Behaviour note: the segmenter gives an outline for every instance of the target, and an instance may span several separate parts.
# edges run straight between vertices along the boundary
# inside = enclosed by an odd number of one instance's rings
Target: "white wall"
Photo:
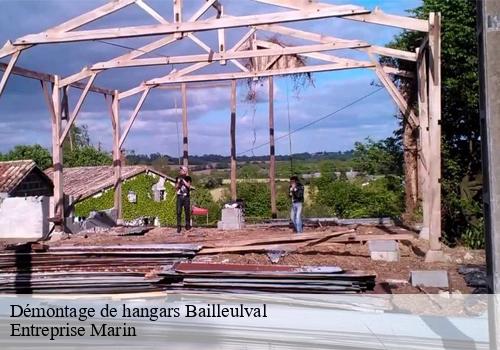
[[[48,234],[49,226],[48,218],[49,216],[49,197],[43,196],[37,197],[12,197],[4,198],[0,203],[0,239],[5,238],[21,238],[38,239]]]

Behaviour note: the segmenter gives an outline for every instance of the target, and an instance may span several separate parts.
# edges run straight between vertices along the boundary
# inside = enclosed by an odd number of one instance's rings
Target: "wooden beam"
[[[119,145],[120,139],[120,125],[119,106],[118,91],[116,90],[114,94],[112,103],[113,133],[113,158],[114,180],[114,208],[117,212],[117,223],[121,224],[123,216],[122,213],[122,189],[121,166],[122,168],[121,159],[121,149]]]
[[[142,0],[136,0],[135,3],[143,10],[156,20],[161,23],[167,23],[163,16],[162,16],[155,10]]]
[[[172,78],[174,77],[178,79],[180,77],[207,66],[211,63],[208,62],[200,62],[184,68],[177,72],[172,72],[165,76],[158,78],[160,79],[167,78]],[[231,53],[237,50],[255,33],[255,29],[250,29],[227,53]],[[123,92],[119,96],[120,99],[142,92],[147,87],[145,83],[143,83],[136,87]]]
[[[429,227],[431,214],[430,209],[430,198],[429,165],[428,161],[430,157],[430,150],[429,146],[430,142],[429,129],[428,106],[427,64],[425,54],[422,56],[417,48],[419,60],[417,60],[418,91],[419,125],[419,157],[418,172],[420,193],[423,217],[423,226],[418,237],[424,239],[429,239]]]
[[[189,158],[188,153],[188,131],[187,108],[187,99],[186,84],[184,83],[182,84],[181,84],[182,106],[182,118],[183,140],[183,165],[187,167],[189,162],[188,159]]]
[[[230,127],[230,132],[231,152],[230,150],[231,158],[231,182],[230,186],[231,192],[231,199],[236,202],[237,196],[237,171],[236,148],[236,87],[236,80],[231,80],[231,104]]]
[[[141,108],[146,98],[149,93],[150,89],[149,88],[145,90],[144,91],[140,99],[130,117],[128,121],[125,129],[119,141],[119,145],[120,149],[121,149],[131,128],[132,127]]]
[[[274,43],[274,48],[264,49],[226,52],[207,54],[202,54],[178,56],[162,57],[135,59],[126,61],[110,62],[105,62],[96,64],[90,67],[91,70],[101,70],[115,68],[135,67],[144,66],[165,65],[204,62],[210,63],[214,61],[219,61],[233,59],[242,59],[256,57],[264,57],[310,53],[334,50],[338,49],[337,45],[330,43],[320,44],[297,46],[283,47]],[[338,62],[342,58],[336,58]],[[263,41],[257,41],[258,44]]]
[[[168,24],[161,24],[127,27],[100,29],[75,31],[60,33],[45,32],[27,35],[16,40],[13,45],[40,44],[108,39],[114,39],[155,35],[214,30],[218,29],[242,27],[255,25],[308,20],[332,17],[340,17],[355,14],[366,14],[368,11],[362,8],[351,6],[340,9],[332,8],[319,8],[311,7],[306,10],[292,11],[233,17],[224,17],[220,19]]]
[[[66,137],[70,131],[73,124],[76,119],[79,112],[86,98],[91,87],[95,79],[97,74],[93,74],[90,78],[85,88],[81,94],[79,100],[78,100],[76,105],[72,112],[70,117],[61,136],[60,140],[60,144],[62,145]]]
[[[173,0],[173,12],[174,18],[173,22],[177,24],[182,23],[182,0]],[[181,39],[182,37],[182,32],[175,32],[174,35],[176,39]]]
[[[8,80],[17,61],[21,52],[22,51],[16,51],[12,56],[4,72],[0,81],[0,96],[1,96],[4,90]]]
[[[218,51],[221,55],[222,54],[226,51],[225,42],[225,30],[222,28],[217,30],[218,34]],[[222,5],[219,6],[220,10],[217,18],[222,18],[223,14],[224,14],[223,7]],[[221,65],[225,65],[227,60],[223,59],[219,61]]]
[[[338,49],[350,48],[365,52],[411,61],[416,61],[416,57],[415,53],[402,50],[395,49],[372,45],[364,41],[356,40],[347,40],[325,35],[296,29],[278,25],[260,25],[253,28],[279,34],[289,36],[300,39],[321,43],[332,43],[337,46]]]
[[[379,79],[395,102],[402,115],[406,117],[414,127],[418,127],[418,119],[415,115],[413,111],[394,83],[383,69],[379,62],[371,55],[372,62],[375,64],[375,72]]]
[[[426,32],[429,30],[428,29],[426,21],[409,17],[386,14],[376,7],[374,10],[364,15],[358,15],[346,16],[343,18],[351,20],[377,24],[411,30]],[[292,1],[288,0],[255,0],[255,1],[278,6],[290,9],[303,10],[312,7],[312,6],[323,9],[330,8],[337,8],[339,9],[347,5],[334,5],[323,3],[312,2],[308,0],[296,0]]]
[[[442,249],[440,241],[441,233],[441,126],[441,40],[441,14],[431,12],[429,15],[429,77],[429,133],[430,145],[429,168],[430,194],[430,208],[429,210],[431,214],[429,226],[429,231],[430,249],[426,256],[426,261],[432,262],[443,258],[441,249]]]
[[[272,218],[277,218],[276,193],[276,182],[275,178],[276,174],[275,153],[275,135],[274,112],[274,87],[273,78],[271,75],[268,79],[269,106],[269,132],[270,156],[269,179],[270,184],[271,204],[271,210]]]
[[[11,74],[12,74],[42,81],[54,83],[54,75],[39,72],[18,67],[13,67]],[[112,95],[114,91],[100,87],[92,85],[89,90],[93,92],[99,93],[107,95]],[[81,83],[75,83],[70,84],[71,87],[83,90],[85,89],[87,84]],[[7,68],[7,64],[0,62],[0,70],[4,72]],[[92,76],[95,72],[90,72],[92,73],[88,76]]]
[[[64,222],[65,218],[64,211],[64,198],[63,175],[63,154],[62,145],[60,142],[61,128],[62,124],[61,115],[61,102],[60,93],[59,78],[56,74],[54,77],[54,84],[52,92],[52,105],[51,112],[53,112],[51,120],[52,130],[52,157],[54,194],[53,203],[53,214],[56,219],[54,232],[64,232],[65,228]],[[44,93],[48,96],[49,92],[48,84],[43,82]]]
[[[165,37],[150,43],[110,60],[106,61],[107,63],[131,60],[165,46],[177,40],[174,35],[169,35]],[[85,68],[80,72],[69,76],[60,81],[63,86],[83,79],[88,77],[92,74],[91,70]],[[196,21],[201,15],[203,15],[210,6],[206,7],[205,4],[187,21],[190,22]],[[185,33],[188,37],[201,47],[205,49],[207,48],[202,41],[198,39],[191,33]],[[159,23],[168,23],[165,19]]]
[[[223,80],[242,79],[274,76],[300,73],[333,71],[340,70],[363,68],[371,68],[375,65],[370,62],[365,64],[327,64],[307,66],[293,68],[277,69],[265,71],[247,72],[221,73],[197,75],[193,75],[177,77],[173,76],[150,80],[144,84],[148,85],[153,85],[186,82],[191,82],[212,81]]]

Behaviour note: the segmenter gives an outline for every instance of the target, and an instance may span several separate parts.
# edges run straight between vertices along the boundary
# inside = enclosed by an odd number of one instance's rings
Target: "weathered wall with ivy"
[[[165,181],[165,200],[156,203],[153,198],[153,194],[151,189],[154,184],[158,182],[158,178],[146,174],[142,174],[122,184],[122,197],[123,219],[127,221],[142,217],[158,217],[161,226],[167,226],[176,225],[176,198],[174,188],[169,182]],[[114,204],[114,192],[112,189],[107,191],[97,198],[88,198],[75,205],[75,216],[88,217],[91,211],[98,211],[112,208]],[[191,197],[191,204],[201,207],[209,209],[209,223],[215,223],[220,216],[220,206],[214,202],[208,190],[201,187],[193,191]],[[137,196],[137,203],[130,203],[127,198],[128,191],[134,191]],[[192,217],[194,224],[206,224],[206,218],[204,217]]]
[[[147,174],[142,174],[122,184],[122,201],[123,219],[128,221],[145,216],[158,218],[162,226],[173,225],[176,223],[175,210],[175,195],[174,188],[166,182],[165,187],[166,199],[156,203],[153,198],[152,187],[159,179]],[[102,196],[95,198],[88,198],[76,204],[75,209],[75,216],[87,217],[91,211],[105,210],[113,207],[114,190],[112,189],[102,194]],[[137,196],[137,203],[130,203],[127,198],[128,191],[134,191]]]

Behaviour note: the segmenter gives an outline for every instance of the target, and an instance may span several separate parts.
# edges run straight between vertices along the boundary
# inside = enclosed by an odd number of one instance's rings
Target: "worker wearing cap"
[[[188,174],[188,168],[185,166],[181,166],[179,172],[179,176],[176,177],[176,197],[177,201],[176,203],[177,225],[177,232],[180,233],[182,226],[181,224],[182,210],[184,207],[185,221],[185,227],[187,231],[191,228],[190,221],[191,212],[190,203],[191,178]]]
[[[304,198],[304,186],[300,182],[297,176],[292,176],[290,179],[289,196],[292,200],[292,204],[290,216],[294,227],[294,231],[298,233],[303,233],[302,213]]]

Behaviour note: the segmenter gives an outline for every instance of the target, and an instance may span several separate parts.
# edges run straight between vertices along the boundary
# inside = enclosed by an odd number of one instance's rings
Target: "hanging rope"
[[[287,107],[288,127],[289,144],[289,148],[290,168],[290,176],[294,176],[293,161],[292,145],[292,141],[291,134],[292,136],[291,127],[290,110],[289,95],[289,89],[288,78],[286,81],[286,87]]]

